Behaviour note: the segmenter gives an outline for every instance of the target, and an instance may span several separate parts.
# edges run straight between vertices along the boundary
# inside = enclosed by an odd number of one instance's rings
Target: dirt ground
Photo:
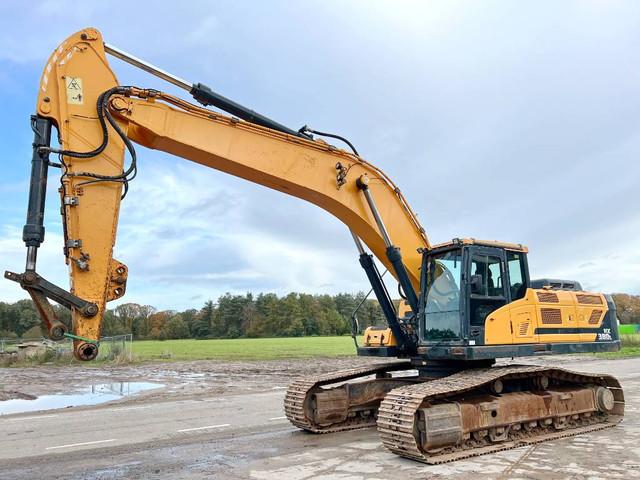
[[[0,401],[18,398],[28,399],[47,394],[68,393],[87,386],[104,383],[123,382],[156,382],[166,387],[139,394],[126,401],[157,401],[192,398],[204,395],[227,394],[237,394],[266,391],[278,387],[286,387],[294,378],[372,364],[372,359],[360,357],[336,358],[291,359],[264,361],[220,361],[210,360],[179,362],[161,362],[114,365],[75,364],[70,366],[44,365],[34,367],[6,368],[0,369]],[[555,356],[546,358],[524,359],[521,363],[528,363],[560,365],[564,363],[575,363],[577,359],[586,362],[598,361],[597,357]]]
[[[518,360],[522,363],[544,364],[591,372],[609,373],[620,377],[626,392],[627,404],[625,420],[617,427],[561,440],[469,459],[439,466],[427,466],[395,456],[381,446],[375,429],[345,432],[333,435],[310,435],[293,428],[283,416],[282,403],[285,388],[295,377],[371,364],[371,359],[353,357],[296,360],[220,362],[215,361],[171,362],[104,366],[86,365],[0,369],[0,398],[13,398],[72,392],[95,384],[121,382],[155,382],[165,387],[99,405],[0,416],[0,479],[35,478],[104,480],[124,478],[139,479],[210,478],[217,479],[300,480],[313,479],[336,480],[390,480],[400,478],[475,478],[561,479],[640,478],[640,434],[637,399],[640,388],[640,359],[606,360],[594,357],[564,356]]]
[[[234,362],[205,360],[201,361],[144,363],[119,365],[106,365],[76,364],[69,366],[43,365],[36,367],[6,368],[0,370],[0,401],[18,398],[26,399],[45,394],[67,393],[91,385],[118,382],[156,382],[166,387],[137,395],[126,401],[145,400],[160,401],[178,398],[187,399],[203,395],[226,394],[237,394],[270,390],[275,386],[286,386],[297,376],[310,375],[362,365],[371,364],[371,359],[346,357],[342,358],[293,359],[266,361],[238,361]]]
[[[72,393],[92,385],[126,382],[151,382],[161,384],[164,388],[155,389],[110,402],[110,404],[121,402],[150,402],[194,399],[204,396],[256,393],[285,388],[297,377],[363,366],[378,362],[369,358],[357,357],[321,358],[262,361],[220,361],[208,360],[181,362],[160,362],[117,365],[76,364],[67,366],[51,365],[0,369],[0,401],[14,399],[33,399],[42,395]],[[523,359],[517,363],[560,365],[567,363],[602,361],[592,356],[581,357],[573,355]],[[92,408],[101,408],[97,405]]]

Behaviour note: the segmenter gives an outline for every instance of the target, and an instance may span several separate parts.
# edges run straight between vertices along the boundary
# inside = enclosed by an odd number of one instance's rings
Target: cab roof
[[[450,241],[438,244],[432,246],[432,249],[437,249],[467,245],[476,245],[487,246],[506,249],[507,250],[516,251],[526,253],[528,252],[528,248],[522,244],[518,244],[503,242],[492,240],[483,240],[472,238],[455,238]]]

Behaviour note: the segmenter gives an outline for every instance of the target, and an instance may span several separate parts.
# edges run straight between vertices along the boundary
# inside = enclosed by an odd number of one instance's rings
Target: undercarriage
[[[442,463],[607,428],[616,425],[624,416],[624,395],[619,383],[613,376],[579,373],[557,368],[519,365],[467,369],[438,379],[412,370],[416,367],[409,362],[394,362],[366,368],[350,370],[297,380],[289,387],[285,399],[285,414],[295,426],[313,433],[327,433],[377,426],[383,446],[398,455],[431,464]]]

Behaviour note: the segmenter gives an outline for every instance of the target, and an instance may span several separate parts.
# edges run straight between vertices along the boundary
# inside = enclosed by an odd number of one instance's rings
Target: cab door
[[[469,249],[468,265],[469,279],[469,295],[468,299],[469,327],[472,337],[485,337],[484,333],[488,319],[494,323],[501,320],[491,317],[491,313],[508,303],[507,288],[506,289],[507,278],[505,264],[505,253],[502,249],[487,247],[475,247]],[[511,343],[511,328],[508,322],[505,326],[491,325],[493,331],[507,332],[509,338],[505,338],[500,342]]]
[[[533,290],[529,289],[529,278],[525,252],[506,250],[506,255],[508,279],[509,311],[512,333],[512,343],[538,343],[539,337],[537,332],[538,316],[538,312],[536,308],[536,301]]]

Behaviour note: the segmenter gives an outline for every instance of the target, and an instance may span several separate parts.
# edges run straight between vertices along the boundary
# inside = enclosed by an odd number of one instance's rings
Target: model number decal
[[[605,328],[602,333],[598,333],[597,336],[598,341],[608,341],[612,340],[611,329],[607,328]]]

